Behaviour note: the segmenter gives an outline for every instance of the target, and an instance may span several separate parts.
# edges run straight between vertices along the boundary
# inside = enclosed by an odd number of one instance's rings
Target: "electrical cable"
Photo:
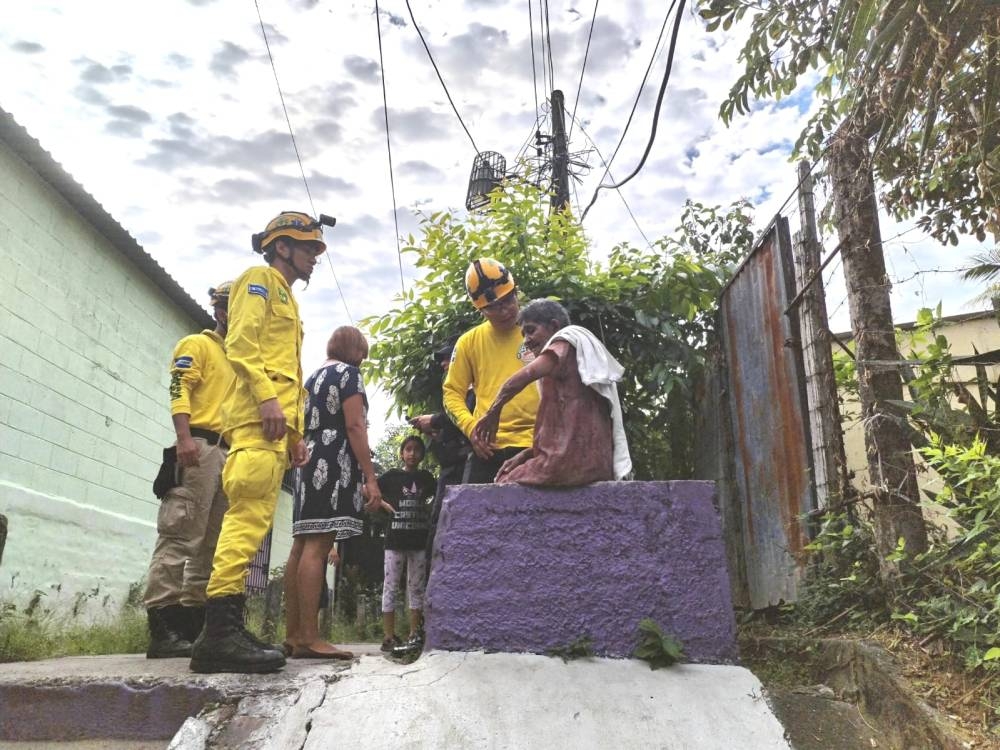
[[[296,156],[312,213],[312,217],[317,215],[305,173],[302,160],[299,152],[278,76],[275,63],[271,52],[267,35],[260,11],[258,0],[254,0],[260,26],[263,38],[282,107],[285,117],[294,151]],[[323,253],[326,257],[349,322],[353,325],[354,321],[351,315],[329,253]]]
[[[599,182],[602,183],[609,173],[611,165],[614,161],[624,140],[634,116],[651,69],[658,56],[661,42],[676,0],[674,0],[666,13],[648,64],[629,115],[619,140],[610,158],[607,162],[605,171]],[[586,210],[581,218],[581,223],[586,214]]]
[[[410,17],[441,85],[451,106],[463,129],[471,142],[474,149],[478,155],[480,152],[472,136],[459,113],[434,59],[427,43],[415,19],[410,2],[410,0],[405,0]]]
[[[405,284],[403,274],[403,268],[401,256],[400,239],[397,212],[397,207],[392,156],[387,100],[383,53],[380,20],[380,12],[378,0],[375,0],[376,19],[378,39],[379,61],[381,77],[386,141],[392,202],[392,209],[395,231],[395,237],[401,287],[401,291],[405,296]]]
[[[549,15],[549,4],[548,0],[541,0],[544,6],[545,28],[545,34],[548,50],[548,56],[549,78],[552,91],[556,88],[554,80],[553,56],[550,31],[551,27]]]
[[[615,188],[636,228],[650,249],[653,249],[652,243],[641,227],[630,207],[623,193],[620,188]],[[577,122],[585,138],[590,142],[602,163],[606,166],[608,175],[610,175],[610,165],[607,163],[595,141],[591,138],[581,123]],[[574,123],[577,119],[571,116]]]
[[[541,67],[543,82],[542,86],[546,101],[551,89],[548,80],[548,69],[545,63],[545,44],[544,21],[544,10],[542,4],[543,0],[539,0],[539,37],[540,51]]]
[[[532,72],[534,99],[536,118],[536,124],[539,110],[538,97],[538,90],[536,68],[534,31],[533,26],[533,13],[531,0],[528,0],[529,20],[529,27],[531,50]]]
[[[619,188],[635,177],[645,164],[654,142],[658,124],[658,120],[660,111],[672,68],[677,38],[685,0],[680,0],[675,15],[674,26],[668,50],[667,64],[658,95],[653,115],[651,131],[647,145],[638,165],[624,180],[607,186],[599,184],[590,203],[581,218],[581,223],[586,213],[596,200],[599,190],[605,187],[614,188]]]
[[[578,84],[578,88],[575,99],[571,119],[569,132],[567,135],[567,145],[571,140],[573,126],[576,120],[576,114],[585,71],[589,54],[589,50],[594,29],[599,2],[599,0],[595,0],[593,13],[588,35],[583,62]]]

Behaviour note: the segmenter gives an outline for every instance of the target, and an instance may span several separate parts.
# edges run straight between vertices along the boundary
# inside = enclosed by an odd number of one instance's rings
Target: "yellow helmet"
[[[493,258],[481,258],[472,262],[468,268],[465,281],[467,291],[475,308],[481,309],[514,290],[516,286],[514,278],[506,267]]]
[[[228,306],[230,292],[233,282],[231,281],[226,281],[215,287],[209,289],[210,301],[210,306]]]
[[[252,246],[255,252],[262,253],[267,246],[276,239],[283,236],[302,241],[312,241],[319,242],[325,251],[326,246],[323,240],[322,225],[334,226],[337,219],[321,214],[318,221],[306,213],[291,211],[284,211],[269,222],[264,231],[252,236]]]

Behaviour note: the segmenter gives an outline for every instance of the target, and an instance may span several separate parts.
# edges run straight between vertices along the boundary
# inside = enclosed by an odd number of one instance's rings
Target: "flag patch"
[[[193,361],[193,356],[182,356],[177,358],[174,362],[174,368],[181,369],[188,369],[192,367]]]
[[[248,284],[248,293],[260,296],[266,299],[269,297],[268,290],[265,286],[256,284]]]

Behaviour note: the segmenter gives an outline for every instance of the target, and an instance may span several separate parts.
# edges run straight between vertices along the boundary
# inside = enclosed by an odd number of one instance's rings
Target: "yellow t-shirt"
[[[223,404],[223,426],[227,441],[235,428],[260,423],[259,404],[267,399],[276,398],[284,413],[288,429],[300,436],[303,432],[305,394],[301,368],[301,351],[303,332],[297,304],[284,277],[270,266],[257,266],[246,270],[232,285],[229,302],[229,326],[226,341],[226,352],[236,376]],[[274,447],[279,443],[268,443],[261,434],[260,447]]]
[[[224,342],[216,332],[207,329],[198,334],[187,336],[180,340],[173,351],[169,388],[171,414],[189,414],[190,426],[222,433],[221,405],[224,397],[235,379],[235,374],[226,356]]]
[[[466,333],[456,342],[451,363],[443,387],[443,399],[445,408],[454,423],[468,436],[491,405],[504,382],[527,363],[523,361],[526,351],[519,328],[503,333],[486,321]],[[496,442],[499,448],[518,447],[530,447],[533,443],[534,426],[539,402],[539,392],[535,386],[525,388],[503,407],[501,413]],[[470,413],[465,403],[465,396],[470,386],[474,389],[476,397],[475,412]]]

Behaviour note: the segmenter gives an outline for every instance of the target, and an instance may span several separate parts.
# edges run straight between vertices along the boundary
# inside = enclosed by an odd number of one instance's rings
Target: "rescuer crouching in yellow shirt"
[[[303,466],[308,455],[302,438],[304,395],[301,367],[302,324],[291,286],[297,280],[308,281],[325,247],[321,225],[334,226],[335,220],[321,214],[319,222],[303,212],[283,212],[269,223],[263,233],[253,235],[253,250],[262,254],[269,265],[250,268],[234,281],[230,296],[226,355],[237,375],[222,404],[224,437],[231,447],[222,477],[229,505],[222,524],[207,590],[205,627],[193,645],[190,667],[193,671],[253,673],[276,671],[286,664],[282,650],[262,642],[247,631],[244,624],[245,578],[250,562],[272,524],[283,475],[289,466]]]
[[[456,426],[471,440],[474,427],[489,409],[506,379],[526,365],[532,356],[525,345],[517,321],[519,307],[515,278],[504,265],[492,258],[480,258],[471,263],[466,272],[466,288],[473,305],[486,318],[484,322],[462,335],[456,343],[443,386],[443,400],[446,411]],[[536,388],[526,388],[509,401],[502,410],[494,444],[473,443],[473,453],[468,457],[462,482],[466,484],[491,484],[504,462],[532,445],[539,395]],[[476,397],[474,410],[469,409],[465,397],[472,387]]]

